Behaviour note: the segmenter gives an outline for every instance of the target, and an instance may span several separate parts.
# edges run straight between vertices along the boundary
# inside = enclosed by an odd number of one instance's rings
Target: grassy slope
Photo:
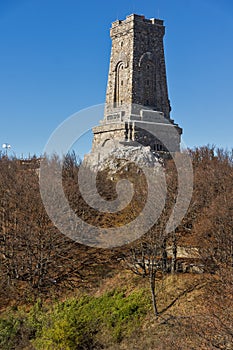
[[[202,275],[187,274],[169,275],[157,281],[158,308],[161,313],[159,319],[154,318],[150,302],[150,293],[146,280],[134,275],[128,271],[123,270],[118,272],[113,276],[102,281],[99,286],[89,291],[89,299],[84,299],[84,306],[77,306],[77,301],[88,293],[79,291],[77,295],[70,298],[63,298],[63,304],[57,307],[57,302],[47,304],[42,309],[35,306],[31,316],[21,308],[12,314],[18,319],[18,325],[21,321],[21,329],[16,324],[15,338],[11,344],[10,340],[1,348],[6,349],[77,349],[100,349],[102,345],[104,349],[133,349],[137,350],[168,349],[214,349],[209,340],[205,340],[205,330],[209,325],[208,304],[207,299],[208,287],[217,277],[201,274]],[[30,345],[29,338],[35,338],[35,329],[40,329],[43,323],[43,330],[37,333],[37,340],[33,342],[34,346]],[[89,344],[85,344],[81,347],[75,347],[74,343],[83,343],[83,336]],[[9,311],[3,315],[6,320],[10,318]],[[115,296],[113,290],[123,291],[123,296],[117,292]],[[26,317],[30,319],[29,325],[25,321]],[[44,324],[49,320],[48,324]]]

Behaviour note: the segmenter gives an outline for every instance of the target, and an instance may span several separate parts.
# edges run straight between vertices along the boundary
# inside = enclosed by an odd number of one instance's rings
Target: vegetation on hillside
[[[0,306],[2,313],[0,320],[0,347],[4,349],[119,349],[215,349],[231,349],[233,342],[233,314],[232,310],[233,268],[233,153],[208,146],[189,151],[194,168],[194,184],[192,200],[186,215],[174,232],[165,236],[165,227],[177,194],[177,174],[173,160],[167,160],[164,166],[168,190],[165,207],[158,222],[139,240],[120,248],[110,249],[97,249],[78,244],[60,233],[46,214],[40,196],[37,160],[23,161],[2,156],[0,162]],[[86,204],[79,191],[77,177],[80,164],[72,153],[67,156],[63,165],[63,182],[64,190],[71,206],[78,216],[87,222],[100,227],[108,227],[124,225],[138,216],[146,201],[147,189],[145,176],[131,165],[126,173],[119,173],[113,180],[104,173],[99,174],[97,178],[98,191],[107,200],[116,199],[116,181],[126,176],[134,184],[135,192],[131,204],[117,213],[100,213]],[[196,260],[180,261],[176,255],[178,246],[197,248],[199,253],[198,262],[204,268],[201,274],[184,273],[180,266],[197,264]],[[113,283],[108,291],[95,295],[109,280]],[[124,276],[124,283],[114,285],[114,278],[119,274]],[[126,274],[127,268],[138,275],[132,284],[133,274]],[[149,298],[151,286],[155,317]],[[47,161],[51,165],[60,161],[55,157]],[[168,257],[167,248],[171,247],[172,254]],[[53,301],[62,300],[66,295],[66,301]],[[88,191],[88,177],[86,185]]]
[[[130,336],[140,325],[142,318],[147,312],[148,299],[143,290],[133,292],[128,296],[122,291],[113,290],[112,292],[107,292],[99,297],[95,297],[86,295],[78,298],[70,298],[63,302],[56,302],[51,306],[44,306],[39,299],[29,312],[22,310],[3,316],[0,320],[0,348],[5,350],[15,348],[19,349],[31,347],[44,350],[49,349],[102,349],[104,344],[118,343],[122,340],[124,336]]]

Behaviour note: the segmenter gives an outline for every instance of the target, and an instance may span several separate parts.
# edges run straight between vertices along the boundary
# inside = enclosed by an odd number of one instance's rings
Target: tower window
[[[125,85],[127,81],[126,77],[127,75],[127,71],[128,70],[124,69],[124,63],[121,61],[117,64],[116,69],[115,82],[114,97],[114,101],[118,106],[122,104],[121,100],[122,101],[123,101],[125,97],[124,85]]]
[[[147,83],[147,86],[149,86],[150,82],[148,79],[146,83]]]
[[[163,148],[161,144],[155,144],[154,146],[154,150],[159,151],[163,151]]]
[[[123,42],[121,42],[121,47],[123,47]]]

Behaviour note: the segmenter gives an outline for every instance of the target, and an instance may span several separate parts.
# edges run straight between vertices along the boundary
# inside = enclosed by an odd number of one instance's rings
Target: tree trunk
[[[166,239],[164,239],[162,246],[162,268],[163,272],[167,272],[167,252],[166,247],[167,249],[166,244],[167,246],[166,242]]]
[[[154,313],[156,317],[157,317],[159,313],[158,312],[156,300],[155,289],[155,276],[151,276],[150,279],[150,285],[151,291],[152,301]]]
[[[173,237],[172,244],[172,253],[171,268],[171,272],[172,274],[175,273],[176,269],[177,252],[177,242],[175,232]]]

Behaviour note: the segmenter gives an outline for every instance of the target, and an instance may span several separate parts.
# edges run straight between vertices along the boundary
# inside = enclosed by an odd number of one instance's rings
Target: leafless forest
[[[192,199],[186,215],[178,227],[169,235],[165,235],[165,225],[169,216],[177,194],[177,177],[175,165],[172,160],[167,160],[164,165],[168,190],[165,207],[159,220],[146,235],[139,240],[123,247],[110,249],[97,249],[78,244],[60,233],[47,216],[40,196],[39,181],[39,160],[35,158],[28,160],[15,159],[2,156],[0,161],[0,308],[3,313],[8,306],[34,303],[39,296],[42,300],[51,300],[55,297],[61,299],[79,290],[92,292],[108,279],[127,270],[130,274],[147,283],[152,294],[153,314],[160,326],[163,322],[175,329],[180,329],[184,332],[192,332],[201,339],[202,349],[232,349],[233,339],[233,307],[232,303],[233,283],[233,152],[206,146],[189,151],[192,160],[194,172],[194,186]],[[125,224],[138,216],[144,205],[147,194],[146,180],[142,173],[138,174],[133,164],[129,170],[127,176],[134,184],[135,191],[132,203],[116,214],[101,214],[88,206],[83,200],[78,188],[77,178],[80,164],[73,153],[65,158],[63,166],[63,184],[66,195],[73,210],[86,222],[103,227],[110,227]],[[167,293],[164,281],[172,276],[175,282],[177,277],[186,280],[189,275],[192,282],[185,290],[187,295],[192,290],[203,289],[200,299],[195,303],[192,321],[182,308],[170,313],[174,304],[179,305],[180,293],[161,308],[159,288],[163,288],[163,296]],[[118,174],[113,181],[104,173],[100,173],[97,179],[98,192],[106,199],[110,200],[116,197],[115,182],[126,174]],[[198,257],[179,258],[177,252],[179,247],[198,248]],[[163,339],[163,349],[169,349],[172,343],[173,349],[187,349],[180,346],[178,338],[172,337],[172,333]],[[60,162],[56,156],[47,163]],[[152,343],[147,345],[147,349],[153,348]],[[189,349],[199,349],[190,345]]]

